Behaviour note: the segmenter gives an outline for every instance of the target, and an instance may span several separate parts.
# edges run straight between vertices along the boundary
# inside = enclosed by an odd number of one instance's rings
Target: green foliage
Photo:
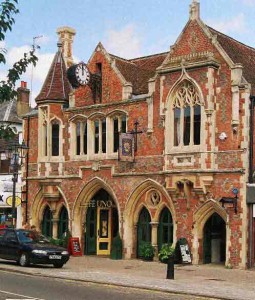
[[[15,133],[10,125],[4,126],[6,125],[0,125],[0,139],[11,140],[17,135],[17,132]]]
[[[175,248],[171,245],[173,244],[163,244],[161,250],[159,252],[158,256],[160,261],[162,262],[166,262],[169,258],[169,257],[173,257],[175,252]]]
[[[65,248],[69,248],[68,247],[69,238],[72,236],[70,232],[68,231],[65,235],[61,236],[63,237],[59,239],[50,238],[50,242],[55,245],[61,246]]]
[[[155,250],[153,246],[149,243],[145,243],[141,245],[140,252],[143,259],[148,260],[153,259],[155,252]]]
[[[35,54],[35,49],[33,46],[28,53],[24,53],[23,58],[22,58],[14,64],[12,68],[7,71],[6,80],[0,81],[0,103],[5,101],[9,101],[14,98],[17,94],[15,88],[15,84],[20,78],[23,73],[25,73],[29,65],[32,64],[35,66],[38,59]],[[20,12],[17,7],[18,3],[18,0],[3,0],[0,5],[0,41],[4,41],[8,31],[12,31],[12,27],[15,22],[14,16]],[[12,132],[7,128],[0,126],[0,137],[12,137]],[[0,64],[5,64],[6,60],[5,56],[7,52],[7,50],[3,48],[0,48]]]

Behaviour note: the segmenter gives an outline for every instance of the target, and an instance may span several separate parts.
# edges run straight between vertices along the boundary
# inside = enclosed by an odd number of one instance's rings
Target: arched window
[[[52,148],[51,155],[54,156],[59,156],[60,144],[60,136],[59,138],[60,132],[60,125],[58,121],[54,120],[51,124],[52,132],[51,136],[52,138]]]
[[[94,153],[97,154],[106,153],[106,119],[104,118],[102,119],[98,119],[94,120]]]
[[[87,155],[87,122],[85,121],[79,121],[75,123],[75,131],[76,141],[75,139],[76,144],[75,151],[75,155]]]
[[[137,229],[137,256],[139,257],[143,256],[141,254],[141,246],[145,243],[150,243],[151,241],[151,223],[150,225],[151,220],[150,215],[147,209],[144,207],[141,211],[139,217]]]
[[[124,115],[120,116],[114,116],[113,119],[113,152],[117,152],[119,148],[119,134],[122,133],[126,133],[126,129],[127,125],[126,116]]]
[[[59,239],[63,237],[63,235],[67,233],[68,227],[68,212],[65,206],[64,205],[61,209],[59,216],[58,229],[58,237]]]
[[[165,207],[162,211],[160,215],[159,221],[158,232],[158,249],[160,250],[163,244],[172,244],[173,242],[173,223],[172,216],[168,208]]]
[[[173,144],[175,146],[181,146],[200,145],[201,139],[201,107],[202,103],[197,90],[195,86],[188,80],[183,80],[174,94],[172,102],[173,118],[174,119],[173,126],[174,127],[173,134],[174,139]]]
[[[43,235],[50,237],[52,237],[52,227],[53,223],[52,220],[53,218],[52,213],[49,207],[47,206],[44,211],[42,223],[41,230]]]

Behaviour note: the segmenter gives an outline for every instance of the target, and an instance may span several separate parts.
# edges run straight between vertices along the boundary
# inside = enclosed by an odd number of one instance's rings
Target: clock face
[[[78,64],[76,68],[75,73],[76,78],[80,85],[84,85],[88,84],[88,83],[90,79],[90,73],[87,67],[84,63],[79,63],[81,64]]]

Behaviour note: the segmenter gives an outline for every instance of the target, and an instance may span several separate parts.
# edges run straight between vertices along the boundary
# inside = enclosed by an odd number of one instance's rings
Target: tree
[[[20,79],[21,75],[25,73],[29,65],[32,64],[35,66],[38,59],[35,54],[35,48],[32,47],[28,53],[24,53],[24,56],[12,66],[12,68],[7,71],[6,80],[0,81],[0,103],[5,101],[9,101],[16,97],[17,93],[15,89],[15,83]],[[0,6],[0,41],[4,41],[8,31],[12,31],[12,27],[15,22],[14,16],[20,12],[17,7],[18,3],[18,0],[3,0]],[[0,125],[0,138],[12,138],[13,134],[11,128],[8,126]],[[6,49],[0,48],[0,64],[5,64],[6,62],[5,56],[7,52]]]

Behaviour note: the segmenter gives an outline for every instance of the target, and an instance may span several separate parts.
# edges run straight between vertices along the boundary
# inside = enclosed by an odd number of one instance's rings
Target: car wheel
[[[64,264],[62,263],[54,263],[53,266],[54,264],[54,268],[62,268]]]
[[[19,259],[19,265],[23,267],[25,267],[29,265],[29,259],[27,254],[26,253],[22,253]]]

